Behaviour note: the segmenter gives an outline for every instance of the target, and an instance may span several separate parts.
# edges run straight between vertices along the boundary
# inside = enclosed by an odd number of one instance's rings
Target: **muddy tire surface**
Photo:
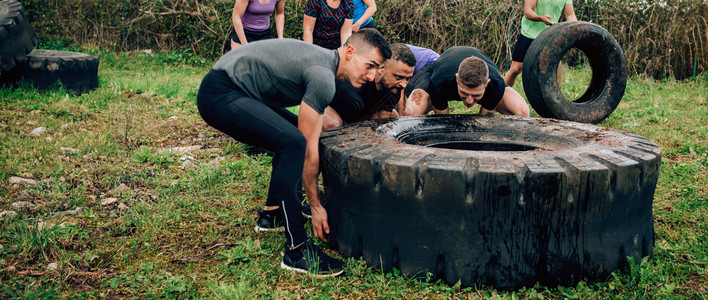
[[[21,3],[15,0],[0,0],[0,74],[14,67],[17,61],[22,61],[37,43],[37,37],[26,15],[23,7]]]
[[[627,79],[627,64],[623,51],[615,38],[601,26],[587,22],[578,21],[576,22],[564,22],[550,27],[542,32],[531,44],[524,59],[522,80],[526,95],[531,105],[538,114],[543,117],[588,123],[598,123],[605,119],[616,109],[622,98],[625,90]],[[579,48],[587,57],[592,70],[592,77],[588,87],[584,94],[577,99],[571,101],[563,95],[557,81],[557,67],[566,52],[573,48]]]
[[[66,88],[76,93],[83,93],[88,92],[94,89],[98,86],[98,76],[99,58],[96,56],[78,52],[51,50],[44,50],[36,49],[27,55],[27,59],[22,62],[18,62],[18,65],[9,72],[0,77],[0,82],[11,83],[16,83],[22,80],[29,81],[41,91],[47,91],[54,83],[58,81]]]
[[[465,286],[488,285],[513,289],[540,283],[548,286],[574,285],[583,278],[593,281],[605,280],[611,272],[627,266],[627,257],[633,257],[636,262],[652,254],[654,242],[652,203],[660,167],[660,151],[657,145],[640,136],[587,124],[553,120],[516,117],[489,117],[466,115],[447,115],[368,121],[324,132],[320,140],[320,158],[325,188],[323,202],[328,212],[330,229],[329,244],[345,257],[363,257],[369,265],[387,271],[396,268],[406,275],[442,279],[453,285],[459,281]]]

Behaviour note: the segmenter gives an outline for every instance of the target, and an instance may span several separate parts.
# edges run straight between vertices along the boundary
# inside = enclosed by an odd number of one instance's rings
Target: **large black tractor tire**
[[[0,82],[11,83],[16,83],[22,80],[30,81],[40,91],[47,91],[57,80],[69,90],[73,91],[78,94],[88,92],[94,89],[98,86],[98,76],[99,58],[96,56],[77,52],[35,49],[27,55],[27,59],[22,62],[18,62],[18,65],[7,74],[0,77]]]
[[[320,153],[325,191],[323,201],[328,213],[330,226],[329,245],[346,257],[363,257],[368,265],[387,271],[396,268],[406,275],[441,279],[451,284],[459,282],[464,286],[487,285],[513,289],[540,283],[548,286],[575,285],[583,278],[593,281],[605,280],[610,273],[628,265],[628,256],[637,262],[652,254],[654,242],[652,203],[660,166],[660,150],[657,145],[640,136],[587,124],[545,119],[459,115],[448,115],[368,121],[325,132],[320,139]]]
[[[590,23],[589,22],[564,22],[550,27],[542,32],[531,44],[524,59],[523,70],[523,84],[526,95],[534,110],[542,117],[589,123],[598,123],[605,119],[616,109],[622,98],[625,90],[627,78],[627,63],[620,45],[612,35],[600,26]],[[577,48],[583,51],[588,58],[592,71],[592,79],[585,93],[576,100],[570,101],[562,93],[557,81],[557,67],[566,52],[573,48]]]
[[[14,67],[16,62],[24,60],[26,55],[30,52],[37,43],[37,37],[29,22],[21,3],[14,0],[0,0],[0,74]]]

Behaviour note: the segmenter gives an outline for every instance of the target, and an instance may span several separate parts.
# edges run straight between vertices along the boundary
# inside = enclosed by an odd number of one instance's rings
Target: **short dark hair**
[[[379,53],[384,60],[391,59],[391,50],[389,44],[386,40],[377,30],[369,28],[364,28],[352,34],[347,40],[344,45],[345,46],[352,45],[356,47],[362,48],[373,47],[378,49]]]
[[[412,51],[409,47],[402,43],[395,43],[390,45],[392,53],[391,59],[395,60],[400,61],[411,67],[415,67],[417,61]]]
[[[458,70],[458,80],[463,84],[468,87],[473,88],[481,85],[482,84],[486,83],[489,78],[489,70],[487,65],[485,61],[480,58],[475,56],[471,56],[463,60],[460,64]]]

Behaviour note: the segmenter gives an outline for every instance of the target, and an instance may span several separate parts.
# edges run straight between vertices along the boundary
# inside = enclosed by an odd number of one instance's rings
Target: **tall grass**
[[[234,0],[194,1],[168,0],[24,0],[30,19],[40,38],[40,48],[45,44],[77,44],[89,47],[122,51],[154,49],[214,58],[229,50],[228,36],[231,29],[230,18]],[[693,76],[694,66],[698,74],[705,72],[708,64],[708,7],[704,0],[615,0],[611,1],[575,0],[574,4],[578,19],[599,24],[616,37],[625,51],[631,74],[645,74],[660,79],[671,76],[680,79]],[[483,49],[503,70],[508,67],[513,46],[520,29],[520,22],[523,12],[523,0],[386,0],[377,2],[378,10],[375,17],[381,31],[391,41],[407,42],[440,51],[456,45],[470,45]],[[302,35],[302,16],[306,0],[287,0],[285,36],[300,39]]]

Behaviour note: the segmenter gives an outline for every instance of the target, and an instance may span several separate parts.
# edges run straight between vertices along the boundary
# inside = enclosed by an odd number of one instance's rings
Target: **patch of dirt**
[[[77,270],[71,271],[64,277],[65,283],[69,286],[71,286],[73,291],[90,291],[98,289],[101,287],[100,283],[102,279],[109,276],[115,272],[111,269],[98,269],[94,271],[87,271]]]
[[[145,103],[154,103],[158,101],[158,99],[149,97],[141,93],[137,93],[130,91],[132,92],[127,92],[120,94],[119,98],[124,99],[129,99],[132,101],[137,101],[135,100]]]
[[[708,294],[708,286],[704,283],[708,282],[708,274],[698,274],[694,275],[691,275],[686,282],[681,285],[683,287],[680,289],[687,291],[688,296],[692,294],[695,295],[704,295]]]

